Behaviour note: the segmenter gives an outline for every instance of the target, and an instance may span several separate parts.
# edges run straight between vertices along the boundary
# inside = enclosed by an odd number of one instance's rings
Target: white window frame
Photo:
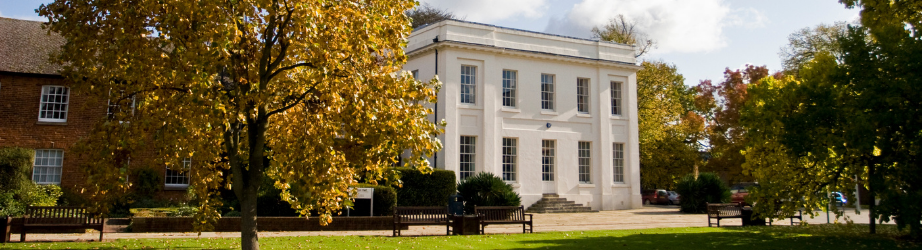
[[[121,111],[121,105],[117,101],[113,101],[113,99],[117,100],[123,98],[121,97],[124,93],[124,90],[119,91],[120,94],[114,98],[113,98],[112,94],[112,90],[110,88],[109,93],[109,98],[107,101],[107,119],[111,120],[115,119],[116,114]],[[132,116],[135,114],[136,106],[136,94],[131,97],[131,103],[129,108]]]
[[[36,149],[34,157],[32,179],[37,184],[47,184],[60,185],[63,167],[63,149]]]
[[[502,140],[502,180],[509,182],[514,182],[518,179],[516,177],[517,163],[517,138],[507,138],[503,137]]]
[[[549,74],[541,74],[541,81],[540,85],[541,91],[541,110],[555,111],[555,75]]]
[[[556,140],[542,140],[542,164],[541,162],[542,170],[542,181],[554,181],[555,166],[556,160]]]
[[[185,158],[181,161],[183,170],[172,170],[167,166],[164,176],[164,184],[165,188],[170,188],[174,189],[183,188],[188,188],[191,180],[191,158]]]
[[[502,91],[502,99],[503,107],[516,108],[517,82],[517,71],[511,70],[503,70]]]
[[[589,114],[591,109],[590,106],[590,89],[591,87],[589,78],[577,78],[577,107],[578,113],[583,114]]]
[[[591,184],[591,168],[592,164],[591,151],[591,142],[587,141],[578,141],[578,168],[579,182],[582,184]]]
[[[611,114],[614,116],[618,116],[622,115],[622,106],[623,108],[622,101],[622,86],[623,86],[622,82],[611,81]]]
[[[613,149],[612,153],[613,161],[612,159],[613,177],[613,183],[624,183],[624,143],[613,143]]]
[[[462,65],[461,67],[460,84],[461,82],[460,91],[460,102],[463,104],[476,104],[477,82],[477,66],[467,65]]]
[[[38,121],[43,122],[66,122],[69,108],[69,96],[70,92],[68,87],[56,85],[44,85],[41,90]],[[51,113],[53,114],[57,112],[61,114],[64,118],[48,118],[45,114]],[[64,110],[55,110],[51,108],[46,109],[46,104],[50,107],[54,107],[54,105],[62,105]],[[61,96],[63,100],[49,100],[50,98],[60,96]],[[58,93],[58,89],[64,89],[63,94]]]
[[[460,136],[459,161],[459,179],[464,179],[474,175],[476,171],[476,136]]]

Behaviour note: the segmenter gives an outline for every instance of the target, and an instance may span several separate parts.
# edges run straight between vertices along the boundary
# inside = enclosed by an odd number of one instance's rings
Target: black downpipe
[[[438,76],[438,50],[436,47],[435,52],[435,76]],[[436,98],[435,108],[435,112],[434,113],[435,117],[434,122],[437,123],[439,122],[438,115],[438,98]],[[433,164],[438,168],[437,164],[438,160],[438,156],[439,152],[435,152],[434,156],[434,160]],[[439,41],[438,35],[433,39],[433,43],[438,43]]]

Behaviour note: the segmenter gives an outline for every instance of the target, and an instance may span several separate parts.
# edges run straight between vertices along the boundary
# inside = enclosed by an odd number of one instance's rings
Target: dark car
[[[731,196],[731,202],[735,203],[739,203],[745,205],[751,205],[746,202],[745,198],[749,193],[749,189],[752,187],[757,187],[759,183],[751,182],[746,182],[742,183],[738,183],[730,188]]]
[[[669,204],[669,196],[667,190],[663,189],[657,189],[653,190],[642,190],[642,199],[644,205],[655,204]]]

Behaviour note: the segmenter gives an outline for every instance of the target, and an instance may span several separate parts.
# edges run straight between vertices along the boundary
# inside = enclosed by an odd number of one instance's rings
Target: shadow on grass
[[[756,228],[750,227],[737,227],[723,229],[719,232],[685,233],[642,233],[619,236],[597,236],[581,237],[575,234],[571,237],[560,239],[534,240],[524,240],[516,242],[524,246],[515,249],[669,249],[728,249],[761,250],[833,249],[839,250],[844,249],[922,249],[922,246],[912,242],[896,240],[894,238],[877,236],[865,237],[856,237],[848,235],[811,235],[800,232],[769,229],[765,227]]]

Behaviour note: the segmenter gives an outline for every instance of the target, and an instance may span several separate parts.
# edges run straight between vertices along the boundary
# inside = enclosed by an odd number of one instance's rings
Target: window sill
[[[613,120],[621,120],[626,119],[628,118],[622,115],[611,115],[610,119],[611,118]]]
[[[458,108],[463,109],[482,109],[481,107],[473,104],[460,104],[459,103]]]
[[[555,111],[551,110],[542,110],[541,113],[543,115],[557,115],[559,114]]]
[[[630,184],[624,183],[612,183],[612,187],[615,188],[630,188]]]
[[[67,125],[67,122],[65,121],[38,121],[34,124],[37,125],[48,125],[63,126]]]
[[[500,110],[503,112],[518,113],[522,112],[521,111],[521,110],[516,108],[508,107],[504,107]]]
[[[521,184],[513,181],[506,181],[505,183],[509,185],[513,188],[520,188],[521,186]]]
[[[190,185],[174,184],[167,184],[164,186],[164,190],[166,191],[187,190],[189,186]]]
[[[595,184],[587,183],[581,183],[577,185],[579,186],[577,187],[582,188],[593,188],[597,186]]]
[[[591,114],[585,113],[577,113],[577,117],[591,118],[592,117]]]

